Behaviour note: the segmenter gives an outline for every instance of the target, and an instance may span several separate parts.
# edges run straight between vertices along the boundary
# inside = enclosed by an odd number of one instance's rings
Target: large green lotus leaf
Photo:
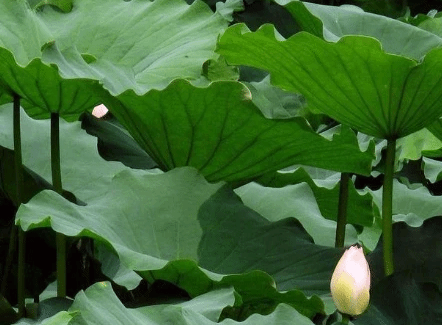
[[[180,304],[149,306],[130,309],[125,307],[118,299],[108,283],[98,283],[77,294],[73,305],[69,311],[73,316],[73,320],[70,324],[92,325],[125,324],[145,324],[158,325],[169,324],[184,325],[188,324],[203,325],[213,325],[218,324],[218,318],[223,308],[234,303],[234,295],[232,289],[223,289],[214,291]],[[303,316],[287,305],[279,305],[274,313],[267,316],[253,315],[241,324],[248,325],[285,325],[293,324],[308,325],[313,324],[310,320]],[[239,323],[230,319],[226,319],[219,324],[232,325]]]
[[[130,309],[125,307],[112,290],[111,284],[107,282],[102,282],[95,284],[84,291],[79,292],[76,296],[73,304],[69,310],[70,313],[76,313],[72,324],[163,324],[213,324],[217,322],[223,308],[234,304],[235,301],[233,289],[224,289],[213,291],[183,303],[151,306]],[[112,313],[108,312],[112,309]]]
[[[152,88],[162,88],[175,78],[198,78],[201,74],[201,67],[206,60],[216,57],[214,50],[218,34],[227,27],[227,21],[218,13],[213,13],[203,1],[196,1],[190,6],[181,0],[132,1],[110,0],[83,1],[73,0],[73,10],[69,13],[62,13],[46,6],[38,14],[51,31],[61,50],[74,46],[79,52],[94,56],[90,66],[100,72],[105,80],[104,84],[114,93],[120,93],[129,88],[133,88],[139,93],[143,93]],[[109,87],[106,82],[112,82],[115,72],[112,67],[118,70],[127,69],[133,74],[133,85],[127,82],[116,87]]]
[[[18,0],[14,1],[4,1],[0,2],[0,15],[1,19],[0,38],[0,47],[11,51],[14,55],[15,59],[19,65],[26,65],[33,59],[37,57],[41,57],[41,50],[42,46],[53,39],[50,32],[44,24],[30,8],[24,0]]]
[[[36,227],[52,227],[55,231],[70,236],[88,235],[98,239],[105,239],[119,254],[122,263],[135,270],[158,269],[164,267],[169,260],[178,259],[197,259],[196,250],[202,232],[195,220],[200,207],[222,184],[209,184],[191,168],[173,170],[165,174],[153,175],[149,173],[136,174],[127,170],[115,175],[105,192],[97,193],[96,197],[88,200],[86,206],[76,206],[50,191],[43,191],[38,194],[27,204],[22,206],[17,213],[17,222],[26,230]],[[173,205],[169,210],[167,203],[173,201]]]
[[[264,175],[256,180],[257,183],[270,188],[282,188],[296,184],[307,183],[313,193],[318,206],[323,217],[327,219],[336,221],[337,215],[339,196],[339,184],[340,174],[336,174],[323,178],[316,175],[312,175],[304,168],[300,167],[292,171],[280,171]],[[370,227],[373,223],[373,217],[377,212],[374,206],[372,197],[367,192],[363,195],[356,190],[353,182],[349,182],[349,200],[347,210],[347,223]],[[293,196],[288,200],[293,200]],[[247,188],[246,184],[243,188]],[[242,190],[239,188],[237,192]]]
[[[325,246],[334,247],[335,241],[336,222],[326,219],[322,216],[314,195],[308,184],[304,183],[294,185],[290,185],[280,188],[275,188],[265,187],[253,182],[236,189],[236,193],[241,197],[245,205],[253,209],[270,221],[276,221],[291,217],[297,219],[303,226],[313,239],[316,244]],[[353,226],[346,224],[345,245],[351,245],[357,242],[357,235]]]
[[[22,105],[32,117],[39,118],[48,118],[51,113],[57,113],[67,120],[75,120],[84,110],[89,109],[98,103],[98,98],[92,93],[88,91],[94,81],[84,79],[84,77],[93,77],[98,80],[99,75],[89,68],[78,52],[68,58],[61,53],[53,42],[53,38],[45,25],[33,11],[27,6],[25,1],[1,1],[0,6],[0,18],[2,22],[0,37],[0,86],[4,92],[10,95],[17,94],[22,98]],[[53,58],[58,65],[50,65],[47,60],[51,62]],[[60,73],[59,68],[65,72]]]
[[[341,171],[348,171],[367,175],[371,170],[372,148],[361,153],[354,135],[346,134],[337,135],[330,141],[313,132],[301,117],[290,120],[267,120],[251,101],[249,91],[243,84],[236,82],[215,82],[205,88],[195,87],[185,80],[174,80],[164,91],[152,90],[141,97],[130,90],[116,97],[103,94],[103,101],[139,144],[165,171],[182,166],[192,166],[200,170],[209,181],[243,182],[259,175],[295,164],[301,164]]]
[[[218,52],[225,56],[230,64],[253,66],[270,72],[272,83],[286,90],[299,92],[305,96],[308,104],[339,121],[361,132],[381,138],[398,138],[412,133],[430,124],[442,114],[442,49],[435,49],[429,52],[420,64],[414,60],[384,52],[379,41],[367,36],[344,36],[336,43],[330,43],[305,32],[301,32],[284,41],[276,39],[274,27],[267,24],[252,34],[244,24],[238,24],[228,28],[219,41]]]
[[[181,0],[148,2],[136,1],[125,2],[116,0],[114,1],[74,2],[74,9],[69,13],[58,12],[48,6],[36,13],[29,8],[24,1],[20,1],[14,8],[15,2],[1,2],[0,7],[0,17],[4,31],[0,34],[0,84],[10,94],[17,94],[24,99],[22,104],[29,114],[36,118],[47,118],[52,113],[58,113],[67,120],[75,120],[84,111],[99,103],[91,89],[91,84],[100,80],[111,93],[120,93],[129,88],[144,92],[154,86],[164,86],[174,77],[188,77],[195,78],[200,75],[202,63],[212,57],[217,35],[227,24],[219,14],[213,14],[203,2],[197,2],[190,7]],[[128,22],[122,30],[120,21]],[[134,19],[134,11],[139,15],[139,19]],[[90,33],[91,28],[97,33]]]
[[[203,231],[203,236],[198,249],[199,262],[201,266],[211,271],[223,274],[242,273],[257,269],[264,271],[274,277],[278,290],[289,290],[296,288],[309,295],[322,295],[330,292],[329,285],[330,278],[337,261],[342,253],[342,249],[316,245],[311,237],[297,220],[293,218],[288,218],[272,222],[264,218],[259,214],[243,204],[239,197],[225,187],[223,187],[205,203],[200,210],[198,217]]]
[[[71,191],[90,206],[90,201],[98,198],[103,193],[107,193],[113,176],[120,171],[129,169],[120,164],[107,162],[100,158],[96,148],[96,139],[88,135],[80,129],[79,123],[68,123],[61,121],[60,126],[61,130],[62,154],[62,168],[64,187]],[[49,121],[35,121],[22,114],[23,136],[23,147],[25,164],[50,180],[49,155]],[[194,294],[200,294],[210,289],[213,285],[214,280],[222,280],[222,276],[211,274],[211,279],[193,263],[188,261],[170,262],[167,268],[158,272],[158,278],[166,278],[173,282],[179,282],[190,292]],[[269,294],[276,303],[280,302],[293,303],[293,295],[307,306],[311,305],[301,294],[292,292],[287,295],[280,294],[273,286],[273,279],[264,273],[260,272],[250,275],[253,280],[248,282],[254,285],[258,283],[263,290],[249,294],[249,301],[257,296],[260,299],[266,301],[265,297]],[[1,126],[0,141],[12,148],[11,127],[12,111],[10,105],[5,105],[1,111]],[[229,280],[226,284],[230,285],[235,281],[241,283],[250,276],[246,275]],[[103,217],[106,225],[108,216],[113,215],[113,210]],[[47,204],[51,206],[56,201],[48,200]],[[137,211],[126,214],[130,216],[137,215]],[[55,193],[49,193],[59,199]],[[78,219],[72,222],[80,222]],[[193,270],[191,273],[186,270]],[[311,306],[307,310],[312,310]],[[67,210],[71,209],[70,205]]]
[[[226,188],[212,200],[233,200],[234,211],[227,213],[218,207],[207,213],[201,212],[204,203],[220,188],[221,184],[209,184],[194,168],[183,167],[158,175],[142,172],[123,171],[115,176],[107,189],[102,189],[100,195],[89,199],[86,206],[79,206],[71,203],[52,191],[42,191],[18,210],[16,222],[26,230],[38,227],[52,227],[55,231],[70,236],[88,236],[103,242],[116,252],[124,266],[135,271],[148,280],[162,279],[176,284],[194,296],[210,291],[215,286],[233,285],[242,296],[243,302],[252,305],[264,301],[270,312],[280,301],[293,305],[303,314],[310,317],[319,312],[323,312],[323,304],[318,297],[307,298],[298,290],[293,290],[288,293],[281,293],[276,290],[273,279],[263,271],[241,274],[257,269],[280,270],[273,259],[274,250],[289,251],[293,245],[287,240],[275,240],[285,236],[296,241],[296,235],[300,236],[298,244],[304,243],[317,251],[316,257],[307,268],[300,265],[291,276],[290,281],[297,276],[314,275],[303,284],[316,292],[327,293],[329,279],[333,267],[337,261],[339,250],[314,246],[305,231],[293,222],[272,224],[252,211],[248,217],[245,210],[250,211]],[[223,233],[228,233],[232,227],[239,230],[237,235],[238,252],[249,252],[253,246],[261,263],[253,267],[240,255],[225,256],[223,236],[216,234],[220,244],[202,243],[206,226],[211,230],[219,230]],[[209,257],[229,258],[235,268],[230,270],[236,275],[226,276],[199,268],[196,262],[215,268],[214,264],[207,264],[201,256],[201,248],[209,253]],[[272,232],[275,236],[267,237],[268,252],[261,249],[262,239],[241,241],[247,231],[250,239],[258,232]],[[226,228],[214,227],[226,214],[234,224],[222,223]],[[306,256],[299,256],[300,262],[304,266]],[[292,264],[292,260],[282,260],[279,262]],[[241,217],[249,219],[247,223]]]
[[[256,312],[267,314],[272,312],[278,304],[285,303],[290,305],[304,315],[310,318],[318,313],[323,314],[328,310],[330,314],[336,309],[332,305],[324,306],[325,302],[315,295],[308,300],[303,291],[293,289],[286,292],[279,292],[275,285],[275,280],[266,273],[261,271],[253,271],[243,274],[239,274],[227,275],[223,277],[217,274],[203,270],[196,265],[194,261],[187,261],[182,260],[172,262],[161,270],[145,272],[140,272],[144,277],[153,281],[159,279],[174,283],[190,292],[192,297],[217,288],[221,288],[227,286],[233,286],[241,297],[242,305],[232,311],[233,314],[241,314],[241,320]],[[324,296],[330,296],[330,292]],[[213,282],[214,279],[219,282]],[[209,274],[210,278],[206,276]]]
[[[275,287],[275,280],[267,274],[261,271],[252,271],[242,275],[228,275],[223,278],[216,274],[208,272],[212,280],[202,270],[198,268],[195,262],[182,260],[169,263],[165,268],[155,271],[147,271],[139,272],[147,279],[152,282],[158,279],[169,281],[187,289],[194,295],[200,294],[213,288],[213,279],[221,281],[214,287],[234,286],[241,296],[244,305],[241,305],[239,310],[246,308],[252,313],[254,308],[259,312],[264,313],[273,311],[275,304],[282,303],[286,303],[291,305],[298,309],[300,308],[309,315],[313,315],[312,310],[322,312],[322,304],[316,298],[310,302],[306,300],[304,294],[300,291],[294,290],[281,294]],[[140,282],[140,276],[120,263],[117,257],[102,244],[99,249],[100,255],[96,256],[102,263],[102,270],[104,274],[117,283],[124,286],[130,290],[134,289]],[[325,305],[325,310],[327,314],[333,313],[335,309],[333,302],[329,301],[331,297],[329,293],[321,294],[321,298]],[[242,317],[246,317],[249,313],[242,312]],[[183,270],[186,276],[182,276]],[[232,309],[238,311],[238,309]]]
[[[374,37],[380,41],[383,48],[386,52],[404,56],[416,59],[421,59],[430,49],[442,46],[442,38],[422,29],[382,15],[378,15],[366,12],[359,8],[354,6],[330,6],[294,0],[274,0],[288,10],[304,30],[329,41],[336,41],[343,36],[348,35],[362,35]]]
[[[39,58],[32,60],[27,66],[23,67],[16,63],[12,54],[6,49],[0,48],[0,84],[10,94],[16,94],[23,99],[22,105],[30,116],[40,119],[49,118],[52,113],[56,113],[65,119],[72,121],[77,119],[85,110],[90,109],[99,103],[99,98],[89,90],[96,81],[87,79],[64,79],[60,74],[58,68],[46,64]]]

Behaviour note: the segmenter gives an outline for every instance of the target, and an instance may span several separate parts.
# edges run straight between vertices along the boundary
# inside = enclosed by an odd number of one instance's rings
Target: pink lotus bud
[[[370,296],[369,292],[370,286],[370,273],[369,266],[365,258],[362,247],[351,246],[350,248],[346,250],[337,265],[332,276],[330,287],[333,300],[338,310],[342,313],[355,316],[363,313],[368,306]]]
[[[92,115],[98,118],[100,118],[104,116],[108,111],[108,109],[102,104],[99,105],[93,108]]]

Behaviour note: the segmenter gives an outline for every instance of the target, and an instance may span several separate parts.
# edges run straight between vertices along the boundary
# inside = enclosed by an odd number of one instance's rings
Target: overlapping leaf
[[[89,89],[97,81],[86,79],[63,79],[60,75],[57,68],[53,66],[48,66],[39,59],[33,59],[25,68],[17,65],[12,54],[7,50],[0,48],[0,83],[11,95],[16,94],[24,99],[22,103],[29,115],[35,118],[49,118],[51,113],[57,113],[67,120],[76,120],[81,113],[99,103],[99,98],[92,93]]]
[[[314,195],[318,206],[323,217],[327,219],[336,221],[337,215],[339,196],[339,184],[340,174],[335,173],[330,176],[324,177],[320,177],[310,173],[304,168],[298,168],[292,171],[277,172],[264,175],[256,180],[261,185],[271,188],[282,188],[296,184],[307,183],[311,189]],[[364,226],[371,226],[373,223],[373,216],[377,214],[373,205],[373,201],[369,194],[361,195],[355,188],[353,181],[349,185],[349,200],[347,210],[347,222],[353,224]],[[247,184],[243,188],[247,193]],[[238,191],[243,190],[239,187]]]
[[[197,78],[200,74],[202,63],[215,56],[213,52],[217,36],[227,23],[219,14],[214,14],[204,3],[197,1],[191,6],[180,0],[162,0],[153,2],[131,1],[96,1],[90,2],[74,1],[72,12],[63,13],[47,6],[36,13],[30,9],[25,0],[15,2],[1,2],[0,7],[1,30],[0,37],[0,84],[3,92],[19,95],[23,100],[22,104],[30,115],[37,118],[48,118],[51,113],[58,113],[67,120],[76,120],[81,113],[99,103],[99,99],[90,91],[92,84],[99,80],[113,93],[120,93],[130,88],[142,93],[153,87],[163,87],[174,78],[179,77]],[[126,22],[124,28],[120,28],[122,21]]]
[[[428,153],[435,153],[442,149],[442,141],[433,135],[429,130],[432,129],[435,123],[429,125],[429,129],[424,129],[421,130],[404,137],[397,141],[397,147],[399,152],[398,157],[399,161],[406,159],[416,160]]]
[[[82,119],[82,126],[88,133],[98,137],[98,150],[101,156],[106,160],[123,162],[128,167],[140,169],[150,169],[156,166],[156,163],[139,146],[121,125],[115,121],[109,121],[101,119],[98,119],[91,115],[84,115]]]
[[[62,311],[51,317],[40,321],[36,321],[29,319],[22,319],[18,322],[14,324],[18,325],[68,325],[72,319],[73,317],[71,314],[65,311]]]
[[[213,288],[214,280],[219,281],[223,279],[221,275],[201,270],[196,263],[190,260],[169,261],[169,259],[159,259],[155,252],[151,251],[156,245],[148,245],[147,250],[139,250],[138,240],[148,241],[146,230],[157,232],[161,228],[171,236],[168,240],[163,232],[153,237],[163,238],[167,243],[164,254],[172,259],[180,257],[186,246],[191,254],[186,256],[198,260],[197,246],[199,239],[194,235],[202,232],[196,214],[199,208],[198,204],[192,207],[196,194],[197,187],[190,182],[182,182],[183,188],[179,188],[177,179],[171,180],[170,185],[175,191],[169,190],[160,178],[153,190],[156,196],[149,199],[144,187],[147,183],[154,187],[155,182],[151,182],[150,177],[155,176],[150,172],[132,172],[120,163],[103,161],[98,155],[95,138],[87,135],[80,127],[79,123],[69,123],[61,121],[62,174],[64,187],[87,205],[83,206],[72,205],[53,192],[43,192],[29,202],[40,204],[42,219],[37,218],[36,210],[31,209],[29,222],[39,222],[39,226],[48,226],[51,220],[54,224],[54,229],[70,235],[77,232],[96,238],[114,249],[126,241],[122,234],[121,222],[126,223],[129,246],[134,243],[137,253],[125,248],[120,250],[127,253],[127,259],[122,259],[126,266],[134,269],[138,262],[148,261],[152,264],[145,265],[140,272],[148,279],[157,278],[176,282],[195,296]],[[23,137],[23,156],[25,165],[49,180],[51,175],[48,163],[50,155],[49,144],[49,121],[36,121],[22,114]],[[310,302],[298,291],[283,296],[273,286],[274,280],[262,271],[225,279],[220,285],[247,283],[261,289],[248,293],[245,287],[243,295],[248,294],[248,302],[270,296],[269,308],[274,308],[274,304],[280,302],[293,303],[297,300],[306,311],[321,310],[317,300]],[[154,218],[159,222],[165,216],[169,216],[172,225],[180,225],[172,216],[186,218],[183,213],[184,205],[171,203],[181,196],[194,213],[192,228],[180,227],[181,234],[177,237],[168,223],[162,227],[152,227],[148,219],[142,216],[142,211],[151,211],[154,203],[159,209]],[[12,111],[7,104],[1,111],[0,143],[7,147],[12,147],[12,134],[11,129]],[[318,282],[323,284],[319,292],[328,291],[327,279],[339,253],[334,252],[325,266],[328,271],[319,275]],[[210,194],[210,188],[216,189],[218,185],[205,185],[200,189],[207,198]],[[60,219],[44,219],[50,215],[70,217],[70,224]],[[157,199],[161,191],[170,196],[170,200]],[[118,179],[127,185],[121,187],[111,185]],[[251,271],[240,263],[236,263],[239,270]],[[136,230],[140,231],[139,235],[133,236],[133,224],[137,224]],[[111,218],[117,218],[117,226],[111,226]],[[172,246],[177,239],[181,240],[175,251]],[[144,184],[137,181],[144,177],[149,180]],[[182,193],[188,193],[190,199],[186,201]],[[137,202],[133,201],[136,197],[134,191],[140,196]],[[212,216],[219,219],[225,215],[221,214]],[[244,206],[236,201],[234,207]],[[77,217],[79,212],[85,212],[82,217]],[[118,242],[109,244],[113,237]],[[47,198],[42,201],[38,198],[42,195]],[[241,220],[236,218],[232,220],[241,224]],[[207,184],[200,176],[199,180],[203,184]],[[55,224],[60,224],[65,227],[58,228]],[[155,265],[159,270],[152,271]],[[149,223],[143,227],[140,223]],[[278,231],[278,224],[273,231]],[[322,256],[320,262],[326,261]],[[246,282],[249,277],[254,280]],[[137,186],[141,186],[140,190],[136,190]],[[243,216],[244,210],[238,216]],[[135,218],[140,221],[129,220]],[[193,249],[189,246],[193,242]],[[311,284],[311,280],[305,283]]]
[[[341,251],[335,249],[316,247],[302,229],[290,221],[272,224],[248,209],[226,189],[213,199],[213,203],[204,208],[204,204],[223,184],[209,184],[193,169],[185,167],[158,176],[147,173],[139,175],[126,171],[115,176],[105,194],[89,199],[86,206],[74,205],[51,191],[40,192],[27,204],[21,206],[17,214],[17,223],[27,230],[37,227],[52,227],[55,231],[70,236],[88,236],[103,242],[116,251],[122,264],[135,271],[148,280],[161,279],[175,283],[194,296],[207,292],[215,286],[233,285],[241,295],[243,302],[251,305],[264,301],[270,313],[280,301],[294,305],[301,313],[310,317],[324,309],[318,297],[307,299],[302,292],[295,290],[294,282],[304,283],[305,289],[315,293],[328,292],[328,279]],[[293,252],[293,259],[273,259],[276,251],[286,252],[290,248],[282,249],[280,245],[292,247],[291,240],[306,247],[300,252]],[[271,277],[264,272],[254,271],[260,269],[271,273],[277,270],[281,277],[281,284],[286,290],[291,289],[290,293],[283,294],[277,291]],[[310,250],[316,251],[315,258],[308,270],[304,267],[295,268],[296,262],[303,266],[312,254],[304,255]],[[259,264],[252,264],[244,258],[244,252],[250,253],[251,248],[257,253],[248,257],[258,260]],[[233,227],[239,230],[232,241],[225,237]],[[221,267],[214,258],[227,260],[229,268]],[[218,206],[219,199],[230,211],[226,212]],[[237,254],[225,250],[227,244],[232,245]],[[263,239],[268,250],[260,250]],[[310,276],[309,281],[303,282],[305,272]],[[224,235],[212,236],[211,231],[220,232]],[[213,245],[213,240],[219,240],[219,244]],[[200,269],[196,263],[209,270]],[[264,240],[260,234],[267,234]],[[279,240],[283,235],[287,240]],[[223,276],[232,273],[236,275]]]
[[[58,232],[71,236],[77,236],[83,233],[93,234],[98,239],[104,238],[118,251],[123,264],[128,265],[135,270],[158,269],[164,267],[169,260],[178,259],[197,259],[195,248],[198,244],[201,231],[195,222],[199,207],[206,200],[219,188],[222,184],[207,184],[201,176],[197,175],[196,170],[182,169],[159,175],[152,175],[148,173],[138,176],[128,171],[117,174],[112,180],[106,196],[99,192],[96,198],[88,200],[86,206],[79,206],[73,205],[49,191],[44,191],[40,193],[26,205],[21,208],[17,215],[19,222],[24,229],[28,229],[35,224],[47,227],[51,226]],[[165,209],[165,203],[174,198],[174,209]]]
[[[335,236],[336,222],[325,219],[321,214],[313,193],[307,184],[300,184],[292,185],[277,189],[261,186],[255,183],[250,183],[241,187],[236,190],[246,205],[252,208],[271,221],[275,221],[290,217],[299,220],[306,230],[313,238],[316,244],[326,246],[333,247],[335,242]],[[346,245],[350,245],[357,242],[356,231],[351,225],[347,225],[346,230]]]
[[[330,6],[294,0],[276,0],[274,1],[284,6],[292,15],[304,30],[330,41],[336,41],[340,38],[346,35],[362,35],[374,37],[380,41],[384,50],[389,53],[397,54],[418,60],[424,56],[429,50],[442,45],[442,38],[431,33],[400,21],[382,15],[378,15],[366,12],[359,8],[354,6]]]
[[[28,222],[37,223],[41,226],[49,226],[52,221],[54,229],[69,235],[82,234],[94,237],[126,256],[122,260],[126,266],[135,269],[141,263],[145,263],[139,272],[148,279],[159,278],[176,282],[195,296],[213,288],[213,280],[220,281],[224,278],[220,275],[201,270],[196,263],[190,260],[168,261],[184,256],[187,247],[187,258],[198,260],[198,243],[200,239],[195,235],[202,232],[197,218],[198,204],[193,204],[199,195],[210,196],[210,188],[216,189],[218,185],[209,185],[200,176],[201,190],[189,181],[183,181],[181,189],[178,179],[171,179],[169,190],[162,177],[156,182],[151,181],[152,174],[144,172],[128,172],[128,168],[119,163],[106,162],[98,156],[96,145],[96,139],[87,135],[80,128],[79,123],[70,123],[62,122],[60,126],[62,131],[62,166],[64,186],[84,202],[87,206],[77,206],[69,203],[53,192],[43,192],[31,200],[41,208],[31,207]],[[49,121],[36,121],[22,114],[24,164],[50,180],[50,170],[47,162],[49,158]],[[317,300],[310,302],[298,291],[285,295],[280,294],[273,286],[273,279],[262,271],[224,279],[219,285],[248,283],[256,287],[260,282],[259,291],[249,292],[243,287],[243,293],[248,300],[271,298],[269,308],[280,301],[292,304],[297,301],[306,312],[321,311]],[[3,145],[11,146],[11,110],[6,106],[2,109],[0,141]],[[337,258],[338,252],[332,254],[329,264],[321,266],[328,271],[319,276],[318,281],[323,284],[319,292],[328,291],[327,279]],[[178,238],[171,225],[180,225],[177,218],[187,218],[183,210],[185,206],[189,207],[193,222],[190,229],[181,225]],[[153,249],[156,245],[146,244],[146,249],[140,249],[140,240],[146,243],[156,237],[165,241],[162,259]],[[153,227],[142,211],[152,214],[157,222],[167,222]],[[150,183],[155,196],[149,199],[149,192],[143,187]],[[238,272],[252,270],[237,262]],[[121,232],[126,232],[128,236],[127,245],[133,245],[131,249],[124,247],[126,239]],[[170,197],[170,200],[157,199],[160,192]],[[179,204],[176,200],[179,196],[183,198],[185,205]],[[70,222],[63,221],[55,216],[70,218]],[[145,232],[150,230],[154,232],[153,238]],[[158,214],[152,211],[154,204],[158,209]],[[37,217],[36,211],[41,211],[41,219]],[[180,239],[179,245],[174,247],[173,243]],[[112,225],[112,218],[116,218],[117,223]],[[134,235],[133,230],[139,231],[139,235]],[[213,217],[220,218],[225,215],[221,214]],[[234,218],[235,222],[241,223],[240,219]],[[121,184],[125,186],[115,186],[115,182]],[[236,201],[238,208],[243,205]],[[145,177],[147,182],[139,182]],[[51,215],[53,219],[44,219]],[[182,193],[188,193],[185,198]],[[275,232],[279,226],[275,225]],[[323,256],[320,261],[325,262]]]
[[[52,113],[57,113],[69,120],[76,119],[84,110],[89,109],[98,103],[98,98],[88,90],[94,81],[82,79],[85,73],[79,70],[82,60],[78,53],[75,62],[68,62],[53,42],[53,38],[48,29],[35,13],[28,8],[25,1],[2,1],[0,5],[0,18],[2,22],[0,37],[0,88],[11,96],[16,94],[23,99],[22,104],[27,109],[29,114],[37,118],[47,118]],[[64,79],[60,74],[58,68],[42,61],[46,53],[48,57],[56,58],[58,63],[62,65],[62,69],[71,73]]]
[[[91,67],[99,71],[103,77],[105,86],[115,95],[129,88],[135,89],[139,93],[143,93],[152,88],[162,88],[175,78],[199,78],[202,65],[206,60],[216,57],[214,50],[218,34],[227,27],[227,21],[218,13],[213,13],[203,1],[196,1],[190,6],[181,0],[131,1],[109,0],[85,1],[73,0],[73,11],[66,14],[58,12],[47,6],[38,14],[51,31],[61,50],[74,47],[80,52],[93,56]],[[109,85],[115,78],[115,73],[122,74],[121,69],[130,76],[129,80],[122,80],[120,85]]]
[[[285,119],[292,118],[295,116],[302,116],[305,114],[304,109],[306,105],[304,98],[298,94],[294,94],[290,92],[283,91],[283,90],[270,84],[270,78],[269,76],[258,82],[245,83],[250,90],[252,95],[252,99],[255,105],[260,109],[264,116],[271,119]]]
[[[198,255],[201,266],[215,272],[224,274],[246,272],[256,269],[263,270],[274,277],[276,281],[276,287],[281,290],[299,289],[309,295],[317,294],[321,295],[329,293],[329,283],[333,269],[342,252],[341,249],[315,245],[312,236],[308,234],[297,220],[289,217],[272,222],[264,218],[256,212],[244,205],[238,197],[224,187],[219,190],[201,207],[198,219],[203,230],[203,236],[198,249]],[[263,288],[255,288],[256,296]],[[240,277],[237,281],[244,281]]]
[[[413,17],[408,13],[404,17],[398,18],[400,20],[434,34],[442,38],[441,28],[440,28],[442,21],[441,16],[441,12],[436,12],[438,11],[434,9],[430,11],[425,15],[420,13]]]
[[[304,169],[300,168],[292,172],[272,173],[257,180],[267,188],[255,183],[247,184],[235,190],[247,206],[253,209],[269,220],[275,221],[290,217],[296,218],[313,238],[316,244],[333,247],[335,243],[335,233],[339,194],[339,179],[326,181],[313,180]],[[377,210],[374,206],[373,199],[367,192],[363,197],[358,193],[351,182],[349,186],[349,201],[347,215],[347,223],[371,227]],[[346,244],[351,245],[358,241],[355,229],[347,224],[346,239]]]
[[[80,123],[68,123],[60,120],[61,168],[64,189],[73,193],[82,202],[98,195],[102,189],[107,187],[114,175],[129,168],[118,162],[108,162],[101,158],[97,151],[97,139],[87,135],[85,131],[81,129]],[[25,114],[21,114],[22,140],[23,164],[51,184],[50,153],[50,120],[35,121]],[[12,118],[12,108],[10,103],[0,107],[0,145],[12,149],[13,145]]]
[[[360,36],[344,36],[336,43],[330,43],[308,33],[301,32],[284,41],[277,40],[273,26],[263,26],[257,32],[251,33],[245,25],[239,24],[229,28],[220,39],[218,50],[232,64],[253,66],[270,72],[272,83],[284,89],[302,93],[307,98],[308,104],[341,122],[361,132],[381,138],[398,138],[414,132],[430,124],[442,114],[442,49],[435,49],[428,53],[421,63],[404,57],[388,54],[382,50],[379,42],[373,38]]]
[[[17,64],[23,66],[29,63],[33,59],[37,57],[41,57],[41,49],[44,44],[53,40],[50,32],[33,11],[30,10],[25,0],[18,0],[16,1],[2,1],[0,4],[1,29],[0,27],[0,48],[7,49],[12,52]]]
[[[438,196],[433,196],[426,187],[419,187],[412,189],[409,188],[405,185],[395,181],[393,191],[393,220],[396,222],[403,221],[407,223],[408,225],[416,227],[421,225],[423,221],[434,216],[442,214],[441,198]],[[377,205],[381,207],[381,190],[371,191],[374,199]]]
[[[118,324],[149,324],[156,325],[169,324],[184,325],[188,324],[203,325],[212,325],[216,324],[233,325],[238,323],[230,318],[218,323],[218,318],[223,308],[234,303],[233,289],[224,289],[211,292],[205,295],[186,302],[173,305],[162,305],[141,307],[132,309],[126,308],[118,299],[107,282],[95,284],[83,292],[78,293],[72,306],[67,312],[62,312],[38,324],[67,324],[97,325]],[[266,316],[254,315],[241,324],[248,325],[288,325],[294,323],[302,325],[309,325],[313,324],[309,319],[301,315],[292,308],[286,305],[279,305],[273,314]],[[22,321],[17,324],[35,324],[26,321]]]
[[[122,304],[112,290],[110,283],[97,283],[85,291],[78,294],[69,312],[74,315],[72,324],[144,324],[165,324],[169,323],[178,324],[213,324],[217,322],[223,308],[229,305],[233,305],[235,300],[232,289],[225,289],[211,292],[203,296],[194,299],[190,301],[174,305],[162,305],[142,307],[134,309],[128,309]],[[77,315],[73,314],[77,311]]]
[[[259,111],[250,100],[248,90],[239,82],[216,82],[205,88],[198,88],[183,80],[176,80],[162,91],[153,90],[140,97],[131,91],[125,92],[116,98],[108,96],[103,100],[107,106],[125,126],[139,144],[162,168],[167,170],[182,166],[192,166],[200,170],[209,181],[225,180],[232,182],[239,182],[297,163],[341,171],[348,171],[364,174],[369,173],[372,159],[371,148],[365,152],[360,151],[355,137],[347,133],[336,136],[331,142],[313,132],[302,118],[290,120],[267,120]]]
[[[432,183],[434,183],[441,180],[442,178],[442,163],[441,161],[428,158],[424,157],[422,162],[423,168],[422,167],[425,177]]]

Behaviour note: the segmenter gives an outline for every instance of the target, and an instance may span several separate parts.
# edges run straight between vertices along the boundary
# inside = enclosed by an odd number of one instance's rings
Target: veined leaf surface
[[[252,34],[244,24],[238,24],[231,27],[224,33],[219,42],[218,51],[232,64],[253,66],[270,72],[272,83],[283,89],[301,93],[306,97],[308,104],[339,121],[361,132],[381,138],[398,138],[412,133],[430,124],[442,114],[442,49],[434,49],[427,54],[422,62],[384,52],[379,41],[370,37],[360,36],[344,36],[336,43],[328,42],[305,32],[301,32],[284,41],[277,40],[273,26],[265,25]]]
[[[384,50],[389,53],[400,55],[418,60],[433,48],[442,46],[442,38],[429,32],[409,24],[381,15],[365,12],[361,9],[355,6],[331,6],[293,0],[276,0],[274,1],[284,6],[292,15],[301,26],[303,30],[330,41],[336,41],[346,35],[361,35],[374,37],[380,41]]]
[[[168,170],[182,166],[194,166],[210,181],[224,180],[231,182],[245,181],[269,171],[273,171],[295,164],[302,164],[342,171],[346,171],[364,174],[370,173],[373,147],[364,152],[360,151],[354,134],[344,132],[330,141],[313,132],[301,117],[290,120],[270,120],[265,118],[249,98],[250,94],[245,86],[237,82],[215,82],[205,88],[195,87],[185,80],[176,80],[162,91],[153,90],[140,97],[131,90],[116,97],[103,95],[105,104],[125,126],[139,144],[163,169]]]

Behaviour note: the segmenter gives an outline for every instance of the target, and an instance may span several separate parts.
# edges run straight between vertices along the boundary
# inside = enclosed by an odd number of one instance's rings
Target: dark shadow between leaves
[[[295,289],[302,290],[306,295],[321,294],[329,292],[329,282],[334,268],[342,253],[342,249],[314,245],[312,238],[295,218],[288,218],[275,222],[271,222],[243,204],[241,200],[228,186],[224,186],[200,207],[198,219],[203,230],[203,234],[198,249],[199,265],[211,271],[223,274],[232,274],[243,273],[255,270],[265,271],[275,279],[277,290],[288,290]]]

